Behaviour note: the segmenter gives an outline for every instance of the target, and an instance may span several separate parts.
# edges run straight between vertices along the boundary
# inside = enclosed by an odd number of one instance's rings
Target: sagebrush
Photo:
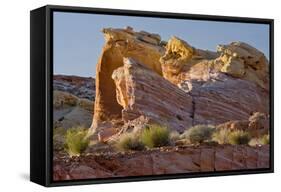
[[[160,125],[156,124],[151,124],[153,125],[148,125],[142,132],[140,136],[141,142],[146,146],[149,148],[166,146],[170,144],[170,140],[169,136],[170,132],[168,128],[165,126]]]
[[[137,150],[143,150],[144,148],[144,144],[141,142],[138,134],[131,133],[127,133],[122,135],[121,135],[119,139],[117,140],[116,145],[117,149],[122,150],[120,151]]]
[[[87,136],[88,130],[82,127],[78,127],[76,128],[72,128],[67,130],[65,137],[65,148],[69,155],[72,156],[78,156],[85,151],[89,144],[89,139],[85,136]]]
[[[212,139],[211,138],[211,137],[215,129],[213,126],[209,125],[197,125],[195,126],[190,128],[182,134],[181,138],[186,139],[191,143],[195,144],[199,144]]]
[[[234,131],[230,133],[229,138],[229,143],[233,145],[245,145],[249,143],[250,139],[250,134],[246,131],[236,130],[238,131]]]

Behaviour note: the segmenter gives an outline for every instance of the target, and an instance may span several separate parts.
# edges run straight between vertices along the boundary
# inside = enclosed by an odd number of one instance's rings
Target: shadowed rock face
[[[269,114],[269,85],[268,62],[264,54],[247,44],[240,42],[234,42],[227,45],[219,45],[216,52],[207,51],[195,48],[177,37],[172,37],[165,46],[159,35],[142,32],[134,32],[132,28],[122,29],[110,29],[103,29],[106,41],[97,67],[96,88],[95,112],[91,129],[91,133],[97,133],[102,132],[107,138],[119,131],[121,125],[142,116],[151,119],[152,121],[168,125],[172,129],[181,132],[193,125],[200,124],[211,124],[216,125],[231,121],[239,121],[248,120],[251,115],[257,112],[267,115]]]

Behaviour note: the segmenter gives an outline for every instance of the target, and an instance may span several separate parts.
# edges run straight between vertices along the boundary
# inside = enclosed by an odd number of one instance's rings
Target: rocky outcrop
[[[69,76],[67,76],[69,75],[54,75],[53,78],[53,88],[54,90],[66,92],[71,94],[77,97],[87,99],[91,101],[94,101],[95,99],[95,79],[90,77]]]
[[[117,102],[122,106],[122,118],[124,122],[127,122],[135,119],[141,116],[144,116],[148,118],[153,122],[164,125],[179,132],[183,132],[188,127],[192,126],[192,117],[193,113],[192,108],[192,98],[187,94],[176,86],[163,78],[158,74],[141,64],[132,59],[126,58],[124,60],[124,66],[117,69],[113,72],[112,77],[115,81]]]
[[[258,112],[269,114],[269,100],[268,81],[269,77],[268,70],[268,62],[264,54],[247,44],[239,42],[234,42],[227,45],[222,45],[218,46],[217,53],[197,49],[191,46],[181,39],[175,37],[168,41],[165,54],[160,60],[162,65],[163,76],[168,80],[187,92],[192,96],[194,106],[194,124],[218,124],[233,120],[247,120],[252,113]]]
[[[94,103],[88,99],[80,98],[72,94],[67,92],[59,91],[55,90],[54,92],[53,90],[53,127],[56,128],[65,128],[65,129],[69,128],[82,126],[86,128],[89,128],[92,122],[92,118]]]
[[[203,82],[196,82],[190,81],[193,88],[189,93],[192,95],[194,104],[194,124],[218,124],[223,123],[227,121],[234,120],[246,120],[255,112],[259,112],[267,114],[269,113],[269,93],[263,89],[252,82],[246,80],[234,78],[221,73],[213,74],[210,73],[212,76],[209,81]]]
[[[86,128],[89,128],[92,122],[95,94],[95,79],[90,77],[85,77],[62,75],[54,75],[53,78],[53,127],[56,128],[66,128],[64,129],[75,127],[82,126]]]
[[[159,60],[165,50],[162,46],[160,35],[148,33],[143,31],[139,32],[134,32],[132,28],[128,27],[127,29],[116,29],[108,28],[103,30],[106,42],[104,46],[99,60],[96,69],[96,94],[94,115],[92,127],[92,131],[95,132],[96,128],[99,127],[102,122],[115,119],[121,118],[122,106],[119,105],[116,99],[115,83],[111,77],[114,70],[119,67],[123,66],[123,57],[131,57],[142,63],[151,69],[159,74],[162,73],[161,69],[161,65]]]
[[[125,176],[138,176],[153,175],[204,172],[223,171],[264,168],[269,168],[269,146],[254,147],[244,146],[218,145],[220,146],[169,147],[143,152],[137,152],[124,154],[122,153],[114,153],[103,155],[90,155],[71,158],[59,157],[54,157],[54,161],[53,176],[54,180],[85,179],[90,178],[124,177]]]
[[[221,124],[216,127],[219,129],[239,130],[248,131],[252,136],[257,138],[269,133],[270,122],[269,117],[268,115],[258,112],[257,112],[250,116],[248,120],[235,120],[226,122]]]
[[[95,111],[90,133],[96,133],[107,140],[111,134],[120,133],[121,127],[142,116],[155,122],[168,125],[172,130],[181,132],[193,125],[200,124],[208,124],[217,125],[232,121],[246,121],[253,113],[258,112],[269,116],[269,85],[268,62],[264,54],[248,44],[240,42],[234,42],[227,45],[219,45],[216,52],[199,49],[176,37],[172,37],[167,43],[162,42],[159,35],[142,32],[135,32],[131,27],[125,29],[113,29],[109,28],[103,30],[106,41],[97,68]]]
[[[218,45],[217,51],[222,55],[215,61],[221,63],[222,67],[220,71],[231,75],[235,77],[241,78],[255,83],[261,87],[267,90],[269,89],[269,74],[268,76],[269,66],[268,61],[263,53],[251,46],[245,43],[241,42],[234,42],[227,45]]]

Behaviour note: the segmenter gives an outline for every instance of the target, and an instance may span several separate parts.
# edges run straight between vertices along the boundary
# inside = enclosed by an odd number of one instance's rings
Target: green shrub
[[[66,150],[70,156],[78,156],[85,151],[89,144],[89,140],[90,139],[86,138],[88,130],[84,128],[80,127],[76,128],[72,128],[67,130],[65,138],[65,146]]]
[[[217,130],[213,133],[212,138],[213,141],[215,141],[220,144],[225,144],[229,143],[229,136],[231,132],[229,129],[221,129]]]
[[[215,130],[213,126],[207,125],[197,125],[193,127],[192,127],[183,133],[181,137],[184,139],[190,140],[188,141],[191,143],[196,143],[194,144],[202,143],[208,140],[210,140],[212,135],[214,131]]]
[[[265,134],[267,135],[262,136],[260,140],[260,142],[263,146],[264,145],[270,144],[270,139],[269,134]]]
[[[135,134],[131,133],[129,133],[121,135],[116,144],[117,149],[124,151],[133,150],[142,150],[144,149],[144,145],[140,140],[139,136]]]
[[[170,133],[167,127],[155,124],[151,124],[153,125],[148,125],[141,133],[141,134],[140,138],[142,143],[146,146],[150,148],[157,147],[166,146],[170,144],[169,133]]]
[[[250,136],[249,133],[244,131],[238,130],[239,131],[234,131],[229,134],[229,143],[233,145],[248,144],[250,140]]]

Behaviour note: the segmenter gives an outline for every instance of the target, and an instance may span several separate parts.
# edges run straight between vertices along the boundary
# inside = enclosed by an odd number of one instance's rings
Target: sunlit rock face
[[[122,118],[124,122],[130,121],[142,116],[146,116],[154,122],[156,123],[165,125],[179,132],[183,132],[188,127],[192,126],[192,118],[193,114],[192,103],[192,97],[176,86],[142,64],[138,63],[134,59],[124,58],[124,66],[119,68],[113,72],[112,77],[115,81],[117,94],[117,102],[123,107],[122,114]]]
[[[244,42],[233,42],[227,45],[219,45],[216,52],[196,48],[177,37],[171,37],[166,44],[159,35],[146,32],[135,32],[131,27],[124,29],[104,29],[105,43],[96,70],[96,97],[93,121],[90,134],[105,135],[107,139],[112,135],[119,134],[124,124],[142,116],[152,121],[166,125],[171,129],[181,132],[195,124],[207,124],[218,125],[230,121],[244,121],[257,112],[267,115],[269,114],[269,86],[268,61],[262,52]]]
[[[106,121],[110,121],[114,119],[120,119],[122,115],[122,106],[117,102],[116,97],[116,87],[113,79],[111,78],[113,71],[119,67],[123,66],[123,57],[131,57],[142,63],[154,71],[161,75],[162,74],[161,65],[159,60],[164,51],[164,47],[161,46],[161,39],[159,35],[155,34],[148,33],[143,31],[139,32],[134,32],[132,28],[128,27],[127,29],[111,29],[113,28],[102,29],[105,37],[105,44],[102,51],[99,61],[96,68],[96,96],[94,114],[92,129],[93,131],[97,128],[99,124]]]

